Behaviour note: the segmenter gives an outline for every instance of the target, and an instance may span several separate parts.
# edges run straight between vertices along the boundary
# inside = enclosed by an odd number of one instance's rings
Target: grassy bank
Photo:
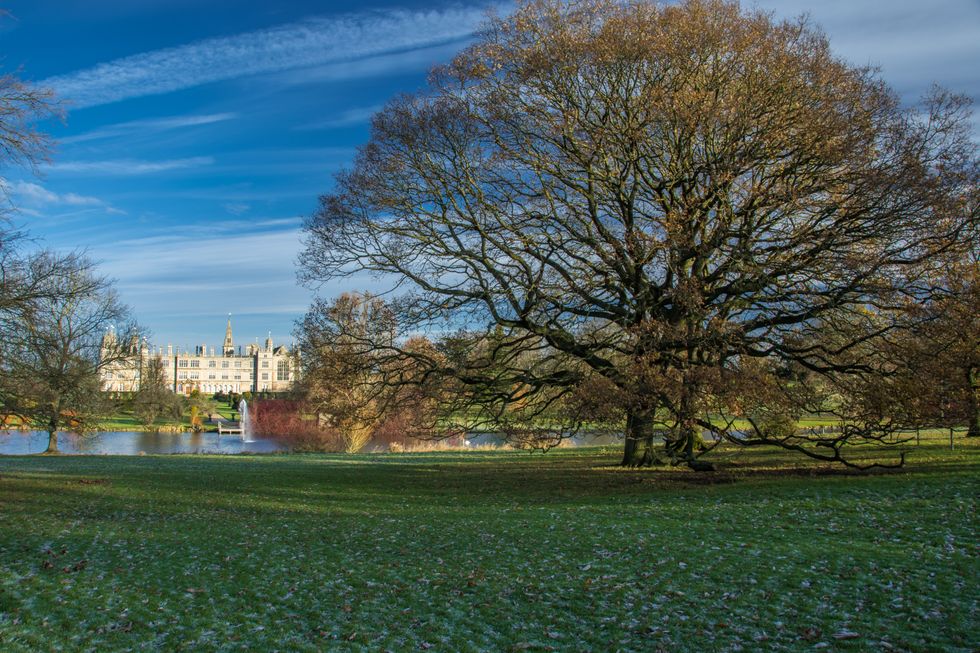
[[[123,403],[115,413],[109,416],[101,426],[100,430],[107,431],[166,431],[187,432],[193,430],[189,413],[182,416],[180,420],[162,417],[157,419],[152,426],[147,426],[136,418],[129,403]],[[215,407],[214,414],[230,420],[240,418],[239,413],[225,402],[217,402]],[[205,415],[203,426],[204,431],[217,431],[217,425],[208,423]]]
[[[917,447],[907,468],[897,473],[858,475],[817,465],[774,451],[720,452],[721,472],[701,475],[683,470],[621,470],[614,449],[557,450],[545,455],[511,451],[348,456],[0,458],[0,647],[3,651],[150,649],[175,650],[624,650],[809,650],[824,644],[834,650],[971,651],[977,644],[979,582],[976,507],[980,449],[971,442],[951,452],[936,444]]]

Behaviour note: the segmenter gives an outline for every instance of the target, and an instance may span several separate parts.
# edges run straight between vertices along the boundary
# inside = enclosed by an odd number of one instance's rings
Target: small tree
[[[381,300],[368,294],[345,293],[331,303],[317,302],[305,317],[299,328],[300,347],[304,354],[302,360],[304,367],[303,380],[305,395],[311,410],[341,434],[346,452],[357,452],[366,445],[375,426],[382,419],[385,387],[381,382],[378,353],[364,349],[364,343],[390,344],[394,342],[395,330],[390,311]]]
[[[159,356],[150,356],[143,364],[139,387],[133,399],[133,412],[145,427],[153,427],[160,416],[173,417],[180,412],[177,408],[181,398],[174,394],[166,379],[165,370],[165,364]]]
[[[130,336],[107,343],[102,341],[106,326],[126,319],[129,311],[118,299],[109,281],[94,272],[94,264],[84,259],[74,257],[71,269],[61,268],[52,284],[50,296],[37,297],[13,310],[0,311],[0,396],[5,412],[18,416],[22,422],[47,432],[49,437],[46,453],[58,453],[57,434],[60,430],[83,432],[96,428],[113,409],[101,390],[100,370],[134,355],[128,344],[135,335],[135,326],[130,329]]]
[[[191,427],[196,433],[204,429],[202,416],[211,414],[216,411],[216,402],[202,393],[198,388],[194,388],[187,397],[182,400],[190,415]]]

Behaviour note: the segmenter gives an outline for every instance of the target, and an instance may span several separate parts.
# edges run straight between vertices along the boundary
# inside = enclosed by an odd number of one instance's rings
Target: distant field
[[[897,473],[855,475],[770,450],[718,452],[719,472],[708,474],[666,469],[622,470],[615,449],[563,449],[543,455],[512,451],[493,452],[242,457],[68,457],[0,458],[0,651],[117,650],[608,651],[842,650],[974,651],[980,643],[980,575],[976,507],[980,476],[980,444],[960,439],[954,452],[936,443],[915,448],[907,468]]]

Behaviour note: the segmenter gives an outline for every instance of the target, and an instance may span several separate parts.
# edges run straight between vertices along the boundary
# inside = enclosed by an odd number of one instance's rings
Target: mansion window
[[[181,379],[186,379],[187,377],[187,372],[181,372],[178,374],[178,378]]]
[[[221,367],[224,368],[228,368],[229,366],[229,362],[227,361],[222,361]]]
[[[216,361],[211,360],[210,362],[209,360],[208,367],[211,368],[215,368],[216,366]]]
[[[242,366],[242,362],[240,361],[235,361],[234,366],[234,367],[239,368]]]
[[[189,378],[194,379],[198,379],[199,377],[199,373],[197,372],[191,372],[189,376]]]
[[[269,367],[269,363],[266,359],[266,361],[262,361],[262,366],[263,368],[267,368]]]
[[[178,367],[180,367],[184,368],[188,367],[188,361],[186,360],[179,360],[178,363]]]
[[[277,364],[277,381],[285,381],[289,379],[288,363],[284,360],[280,360]]]
[[[224,380],[227,380],[228,378],[228,374],[222,374],[221,378]]]
[[[216,379],[216,375],[212,373],[208,375],[208,379],[212,380]]]
[[[198,368],[200,364],[200,361],[196,360],[192,360],[191,362],[190,360],[190,367],[193,368]]]
[[[270,374],[265,372],[263,373],[262,374],[262,380],[268,380],[269,375]]]

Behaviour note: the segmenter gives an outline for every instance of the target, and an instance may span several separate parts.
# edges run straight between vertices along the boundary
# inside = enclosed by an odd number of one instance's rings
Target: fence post
[[[950,450],[952,451],[954,448],[954,442],[953,438],[954,436],[954,431],[953,427],[949,427],[949,438]]]

